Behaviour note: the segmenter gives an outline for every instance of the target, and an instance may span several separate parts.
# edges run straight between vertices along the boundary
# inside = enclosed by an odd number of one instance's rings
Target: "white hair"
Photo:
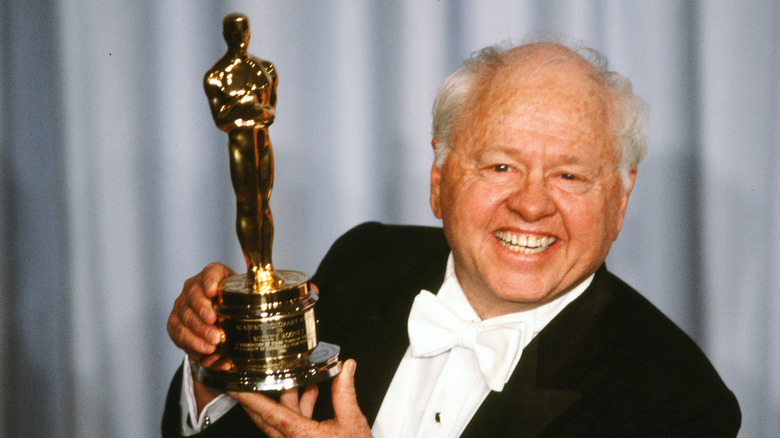
[[[434,165],[441,169],[450,151],[453,131],[467,105],[467,97],[470,92],[485,75],[509,64],[509,60],[505,53],[516,47],[506,43],[484,48],[470,57],[443,82],[438,91],[434,102],[432,132],[437,141],[434,151]],[[595,79],[604,84],[612,92],[615,104],[614,109],[616,135],[618,146],[619,161],[618,168],[625,188],[630,184],[629,176],[631,168],[639,163],[646,154],[647,144],[643,125],[647,112],[644,102],[640,97],[634,94],[630,80],[616,72],[610,71],[605,57],[596,50],[577,44],[576,46],[566,45],[570,50],[579,55],[596,70]],[[559,44],[557,41],[547,41]]]

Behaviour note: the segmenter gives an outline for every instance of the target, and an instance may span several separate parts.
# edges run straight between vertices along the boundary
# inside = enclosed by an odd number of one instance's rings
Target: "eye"
[[[516,180],[519,177],[520,173],[518,168],[512,164],[508,164],[505,162],[495,161],[493,162],[487,162],[483,165],[479,167],[479,176],[485,181],[492,184],[509,184]]]
[[[581,172],[572,172],[562,171],[552,175],[551,184],[567,193],[577,194],[587,192],[590,187],[591,187],[592,183],[591,179]]]
[[[578,179],[578,178],[575,174],[569,173],[563,173],[559,176],[563,179],[569,181],[573,181]]]

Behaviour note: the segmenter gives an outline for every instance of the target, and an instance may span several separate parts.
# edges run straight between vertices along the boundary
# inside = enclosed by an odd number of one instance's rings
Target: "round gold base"
[[[296,368],[280,369],[261,371],[243,371],[239,370],[223,371],[202,366],[199,371],[198,376],[199,381],[212,388],[221,391],[258,392],[275,391],[304,386],[328,379],[337,375],[341,371],[342,363],[338,358],[340,350],[338,346],[320,341],[317,346],[308,357],[305,363]]]

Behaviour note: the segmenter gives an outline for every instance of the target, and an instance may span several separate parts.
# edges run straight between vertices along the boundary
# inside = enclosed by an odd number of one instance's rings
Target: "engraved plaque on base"
[[[222,282],[216,304],[219,326],[224,332],[224,341],[220,344],[218,352],[222,358],[219,363],[221,367],[200,367],[199,380],[214,389],[236,391],[256,391],[277,390],[306,385],[333,377],[340,371],[339,346],[318,341],[314,311],[317,295],[308,288],[308,276],[301,272],[280,270],[276,273],[283,279],[283,284],[270,294],[256,294],[246,286],[246,274],[229,277]]]
[[[247,273],[228,277],[220,283],[215,304],[218,325],[224,335],[217,349],[218,361],[199,368],[198,379],[209,387],[224,391],[263,391],[278,390],[311,384],[337,375],[341,369],[338,346],[318,341],[314,309],[318,296],[309,288],[307,275],[299,271],[275,270],[271,261],[273,225],[269,202],[273,179],[273,152],[267,129],[275,117],[277,74],[273,63],[250,56],[247,51],[250,36],[248,19],[240,14],[229,14],[223,21],[223,35],[228,46],[227,52],[204,76],[204,87],[217,128],[228,133],[228,143],[231,177],[237,201],[236,228],[239,242],[247,262]]]

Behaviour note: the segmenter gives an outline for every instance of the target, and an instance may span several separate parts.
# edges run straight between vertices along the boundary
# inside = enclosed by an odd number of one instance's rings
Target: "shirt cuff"
[[[220,395],[207,404],[198,416],[197,405],[194,393],[192,372],[188,358],[185,356],[183,363],[183,379],[182,390],[180,398],[181,426],[181,432],[182,436],[189,436],[197,434],[206,428],[225,414],[238,402],[225,394]]]

